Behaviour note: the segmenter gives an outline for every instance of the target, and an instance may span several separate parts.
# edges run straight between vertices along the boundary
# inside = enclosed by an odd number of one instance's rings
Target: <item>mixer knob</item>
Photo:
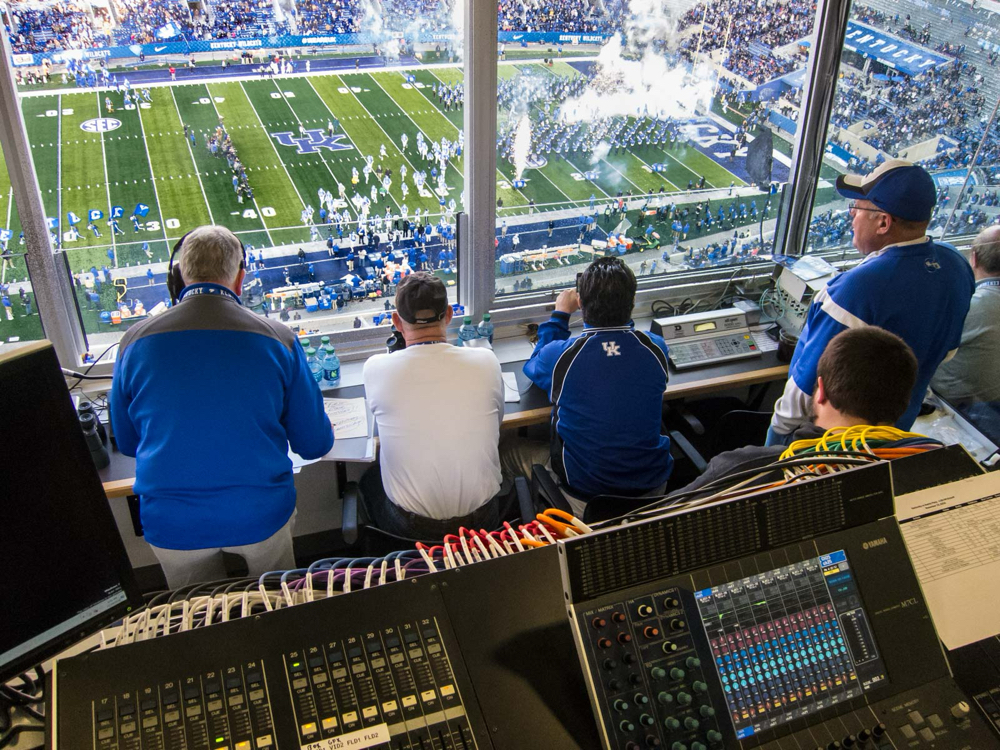
[[[592,620],[592,624],[595,629],[599,629],[603,628],[607,625],[607,621],[601,617],[596,617]]]
[[[620,722],[619,727],[622,732],[631,732],[635,730],[635,725],[631,722],[626,719]]]
[[[640,724],[647,726],[652,726],[655,722],[654,717],[648,714],[642,714],[640,717]]]
[[[647,747],[654,748],[660,747],[661,743],[660,739],[652,735],[648,735],[645,740]]]
[[[671,679],[678,681],[684,679],[685,675],[684,670],[675,667],[670,670],[670,675]]]
[[[611,640],[607,638],[600,638],[597,643],[598,647],[602,649],[609,648],[612,644]]]
[[[722,734],[716,730],[712,729],[707,732],[706,736],[709,742],[714,745],[722,743],[723,738]]]
[[[706,692],[708,687],[706,683],[702,681],[695,681],[693,684],[693,688],[696,693],[702,693]]]
[[[612,615],[612,620],[617,623],[623,623],[626,619],[625,615],[620,612],[614,612]]]
[[[644,636],[648,639],[653,639],[659,636],[660,632],[658,628],[654,626],[646,626],[643,631]]]
[[[691,744],[691,750],[708,750],[707,746],[700,742],[696,741]]]
[[[612,679],[608,685],[610,691],[615,692],[619,691],[622,687],[621,681],[617,679]]]
[[[658,680],[663,679],[666,675],[666,671],[659,667],[655,667],[651,669],[651,675],[654,680]]]
[[[603,663],[603,667],[607,670],[614,670],[618,665],[617,661],[611,658],[606,658]]]
[[[663,602],[663,607],[666,609],[674,609],[678,608],[680,604],[678,599],[671,597],[666,597]]]
[[[677,701],[679,705],[686,706],[691,704],[692,700],[692,696],[685,692],[679,692],[677,695]]]
[[[883,723],[879,723],[873,727],[872,732],[873,737],[877,739],[885,735],[887,731],[887,726]]]
[[[686,623],[683,619],[679,618],[675,618],[670,620],[670,629],[674,631],[683,631],[686,627]]]
[[[833,741],[827,745],[827,750],[842,750],[842,744],[838,741]]]
[[[637,674],[629,674],[629,681],[633,686],[637,686],[641,684],[641,677]]]
[[[665,728],[671,731],[674,731],[680,728],[680,721],[673,717],[668,717],[662,721],[665,727]]]
[[[671,750],[688,750],[686,745],[681,742],[677,741],[672,744]]]
[[[653,614],[654,611],[652,607],[647,604],[643,604],[638,606],[637,610],[640,617],[648,617]]]
[[[952,706],[950,712],[953,718],[957,721],[963,721],[969,714],[971,709],[969,704],[965,701],[961,701]]]
[[[622,661],[627,664],[631,664],[635,662],[635,656],[630,652],[625,652],[622,657]]]
[[[868,729],[863,729],[857,736],[857,740],[862,744],[868,741],[871,737],[871,733]]]
[[[668,705],[673,703],[674,699],[672,695],[665,691],[661,691],[657,696],[658,702],[664,705]]]
[[[693,656],[687,658],[685,663],[688,668],[693,669],[699,668],[701,666],[701,662],[699,658]]]
[[[639,706],[647,705],[649,701],[645,695],[641,693],[635,694],[633,699],[635,704]]]
[[[854,734],[849,734],[842,740],[842,744],[844,748],[852,748],[856,747],[857,743],[857,738]]]
[[[640,750],[640,746],[638,743],[629,741],[625,746],[625,750]]]
[[[684,721],[684,725],[686,729],[691,730],[697,730],[700,725],[699,721],[693,717],[687,717]]]
[[[715,716],[715,709],[711,706],[706,704],[701,706],[699,710],[700,714],[703,718],[710,718]]]
[[[620,712],[625,712],[629,707],[629,703],[621,699],[616,699],[613,704],[614,709]]]
[[[633,637],[628,633],[620,633],[617,638],[620,643],[624,645],[630,643]]]
[[[663,652],[667,654],[673,653],[678,650],[678,645],[670,641],[665,641],[661,647]]]

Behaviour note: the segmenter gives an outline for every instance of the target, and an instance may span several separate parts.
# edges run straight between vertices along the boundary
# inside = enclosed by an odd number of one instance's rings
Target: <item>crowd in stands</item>
[[[262,36],[286,34],[290,32],[290,26],[287,20],[277,15],[273,0],[217,0],[209,5],[212,19],[211,34],[214,38],[258,37]]]
[[[23,5],[12,5],[9,10],[9,23],[7,30],[13,53],[39,53],[62,49],[80,49],[104,46],[110,42],[107,36],[95,30],[93,20],[85,6],[70,2],[58,2],[42,7]]]
[[[531,0],[501,0],[498,4],[498,22],[500,31],[554,32],[558,31],[593,33],[611,31],[611,20],[601,12],[599,5],[588,0],[548,0],[536,3]]]
[[[705,53],[726,47],[728,51],[724,64],[726,68],[758,84],[768,81],[792,71],[802,63],[775,55],[772,50],[810,36],[816,7],[808,0],[790,0],[786,2],[763,5],[753,0],[715,0],[697,4],[684,14],[678,26],[680,33],[688,32],[680,46],[680,54],[686,60],[693,61],[696,52]]]
[[[363,14],[356,0],[301,0],[297,4],[298,34],[342,34],[362,31]],[[402,5],[408,5],[405,1]]]
[[[114,33],[115,42],[122,45],[139,44],[146,44],[174,39],[194,31],[195,24],[187,4],[184,0],[150,0],[141,4],[124,0],[112,0],[119,23]],[[157,33],[169,25],[176,33],[165,32]]]

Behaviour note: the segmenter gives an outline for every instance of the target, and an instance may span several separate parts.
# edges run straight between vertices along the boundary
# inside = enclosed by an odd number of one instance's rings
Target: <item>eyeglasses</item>
[[[872,208],[862,207],[858,205],[856,201],[849,203],[848,209],[852,214],[858,211],[865,211],[879,213],[885,213],[885,211],[876,208]]]

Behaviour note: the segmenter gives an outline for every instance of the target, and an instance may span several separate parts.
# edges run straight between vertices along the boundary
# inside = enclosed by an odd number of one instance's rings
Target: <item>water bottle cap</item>
[[[327,353],[330,354],[334,354],[335,352],[335,347],[332,345],[328,345],[326,348]]]
[[[317,353],[316,352],[315,348],[310,347],[306,349],[306,352],[307,356],[313,356]]]
[[[300,338],[299,341],[301,345],[304,349],[308,349],[311,345],[310,339],[306,338]]]
[[[463,319],[464,324],[468,325],[472,323],[472,319],[471,316],[464,316],[464,321]]]
[[[485,313],[483,316],[483,321],[487,321],[487,322],[491,320],[491,316],[489,313]]]
[[[321,337],[321,342],[323,345],[327,345],[330,341],[330,337],[328,336],[325,336]]]

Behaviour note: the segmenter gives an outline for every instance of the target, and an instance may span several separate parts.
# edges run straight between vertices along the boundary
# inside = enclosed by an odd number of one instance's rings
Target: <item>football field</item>
[[[167,259],[170,245],[192,228],[209,222],[229,227],[255,248],[294,245],[310,238],[301,216],[304,206],[313,206],[318,221],[320,189],[338,193],[338,183],[345,186],[348,199],[356,191],[366,196],[378,181],[374,173],[367,185],[362,172],[366,155],[392,170],[392,187],[372,204],[372,214],[399,214],[404,203],[411,216],[417,207],[434,215],[442,210],[432,177],[418,194],[410,176],[419,169],[430,173],[435,163],[420,158],[415,143],[418,131],[428,142],[456,141],[464,120],[461,109],[443,110],[433,92],[433,84],[461,82],[461,68],[431,66],[415,69],[150,86],[152,103],[124,109],[119,92],[100,90],[23,97],[22,107],[47,216],[60,217],[64,248],[73,272],[104,265],[133,265],[150,262],[142,243],[147,243],[153,262]],[[525,171],[525,187],[513,189],[514,169],[505,159],[498,160],[497,189],[506,217],[526,212],[530,200],[538,207],[561,208],[614,196],[620,191],[677,193],[704,176],[707,188],[746,184],[706,150],[689,145],[670,149],[649,145],[610,154],[596,161],[584,152],[567,160],[552,154],[543,166]],[[230,136],[255,195],[239,203],[226,160],[211,154],[205,140],[221,122]],[[583,75],[575,65],[560,60],[551,67],[536,63],[501,63],[498,75]],[[19,225],[6,171],[0,172],[0,222],[13,233],[11,249],[17,252]],[[451,158],[446,172],[447,197],[462,205],[463,157]],[[113,236],[108,221],[113,206],[122,206],[121,234]],[[138,203],[150,207],[136,231],[129,219]],[[86,227],[91,209],[104,213],[95,223],[101,237]],[[406,165],[409,194],[403,198],[399,168]],[[69,213],[80,219],[75,240],[68,224]],[[327,137],[327,125],[335,117],[340,123],[333,138]],[[358,209],[348,200],[337,204],[356,218]],[[599,173],[592,182],[582,176],[588,169]],[[187,125],[195,134],[194,144],[183,134]],[[357,186],[352,186],[352,169],[362,175]],[[403,152],[402,135],[407,135],[409,147]]]

